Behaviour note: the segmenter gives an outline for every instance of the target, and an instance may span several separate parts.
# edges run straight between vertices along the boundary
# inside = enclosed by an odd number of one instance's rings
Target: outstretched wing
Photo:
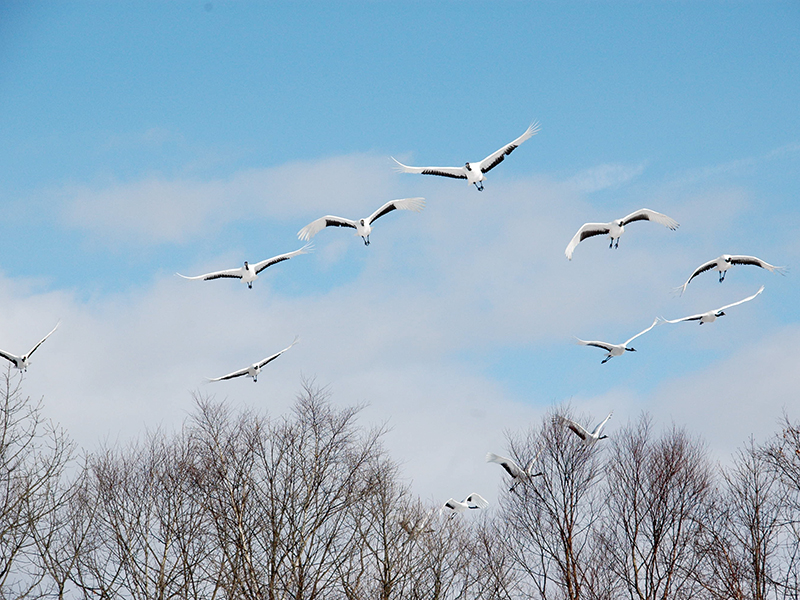
[[[420,212],[425,206],[424,198],[420,197],[414,197],[389,201],[376,211],[367,219],[367,223],[371,225],[376,220],[382,216],[397,209],[400,210],[410,210],[416,212]]]
[[[649,209],[644,208],[630,214],[623,218],[621,224],[624,226],[632,222],[642,220],[649,220],[663,225],[672,230],[678,229],[679,225],[675,220],[665,215]]]
[[[638,333],[634,336],[627,340],[624,344],[625,347],[635,339],[644,334],[648,332],[659,322],[659,318],[657,316],[649,327],[642,331]]]
[[[429,175],[434,175],[460,179],[467,179],[466,171],[464,167],[417,167],[405,165],[401,163],[392,157],[392,160],[399,165],[395,168],[400,172]]]
[[[505,157],[510,154],[520,145],[528,139],[540,131],[540,126],[538,122],[534,122],[529,127],[522,135],[484,159],[479,163],[480,169],[484,174],[503,161]]]
[[[308,243],[301,248],[295,251],[279,255],[252,265],[257,275],[258,274],[268,267],[291,258],[298,255],[308,253],[312,251],[313,247],[313,243]]]
[[[764,289],[763,284],[756,293],[735,303],[729,304],[719,308],[718,311],[721,311],[741,304],[752,300],[760,294]]]
[[[662,322],[667,323],[673,324],[686,321],[692,321],[699,320],[703,317],[704,313],[689,316],[682,318],[671,320],[661,318]]]
[[[299,342],[299,336],[296,336],[293,342],[286,348],[269,357],[264,359],[257,364],[260,368],[264,368],[263,367],[277,358],[292,347]]]
[[[60,324],[60,320],[55,327],[43,338],[26,354],[24,358],[30,357],[38,347],[42,345],[47,338],[54,333]]]
[[[565,425],[583,440],[585,441],[590,435],[588,431],[584,427],[572,420],[562,416],[558,416],[558,421]]]
[[[468,508],[464,504],[452,498],[451,498],[442,506],[442,510],[446,508],[454,512],[455,513],[459,513],[464,511]]]
[[[243,275],[243,270],[241,267],[236,269],[231,269],[213,272],[202,275],[190,277],[191,276],[185,276],[179,273],[175,273],[180,277],[191,280],[210,280],[222,278],[229,278],[242,279]]]
[[[592,432],[593,437],[594,436],[599,436],[600,433],[605,425],[611,418],[613,414],[613,410],[603,421],[598,424]]]
[[[231,379],[243,376],[247,374],[249,370],[249,366],[245,368],[241,369],[228,374],[221,377],[215,378],[209,378],[208,381],[210,382],[214,382]]]
[[[772,265],[756,257],[740,255],[731,256],[731,263],[738,265],[754,265],[768,270],[772,272],[777,272],[785,276],[786,268]]]
[[[691,280],[698,275],[710,270],[716,267],[717,263],[717,259],[714,259],[703,264],[696,268],[684,284],[676,289],[676,291],[679,291],[681,295],[685,290]]]
[[[357,228],[355,222],[351,220],[335,216],[326,216],[321,218],[320,218],[307,225],[298,232],[298,238],[304,241],[308,241],[321,230],[329,226]]]
[[[517,478],[522,472],[519,466],[510,458],[500,456],[490,452],[486,456],[486,461],[489,462],[500,464],[512,478]]]
[[[540,456],[543,450],[543,445],[540,445],[538,450],[536,454],[528,463],[525,468],[525,473],[531,476],[538,476],[533,474],[533,468]],[[541,475],[541,473],[538,474]]]
[[[20,359],[22,358],[4,351],[0,350],[0,357],[2,357],[8,360],[14,364],[15,366]]]
[[[576,342],[582,345],[589,346],[597,347],[607,351],[611,351],[613,345],[605,342],[599,341],[585,341],[579,338],[575,338]]]
[[[472,493],[466,498],[464,503],[467,504],[470,509],[481,509],[485,508],[489,506],[489,502],[477,493]]]
[[[574,251],[578,244],[585,239],[594,236],[608,234],[610,230],[609,223],[586,223],[575,234],[565,250],[565,254],[568,259],[571,260]]]

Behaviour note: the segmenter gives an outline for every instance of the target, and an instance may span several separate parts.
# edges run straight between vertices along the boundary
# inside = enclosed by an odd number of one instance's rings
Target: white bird
[[[584,427],[572,420],[562,416],[557,417],[559,422],[565,425],[577,435],[585,445],[591,445],[602,439],[606,439],[608,435],[600,435],[607,421],[611,419],[613,412],[613,410],[603,421],[596,425],[596,426],[592,432],[588,432]]]
[[[544,476],[542,472],[534,472],[533,468],[541,452],[541,447],[535,457],[530,460],[523,470],[516,462],[509,458],[500,456],[490,452],[486,456],[486,461],[489,462],[500,464],[511,477],[515,480],[509,490],[511,493],[522,480],[540,476]]]
[[[190,277],[177,273],[176,274],[183,278],[193,280],[212,280],[222,278],[230,278],[241,279],[252,290],[252,284],[263,270],[273,265],[301,254],[305,254],[311,252],[313,248],[313,244],[308,244],[295,251],[279,255],[254,264],[245,261],[243,267],[213,272],[202,275]]]
[[[309,240],[320,231],[329,226],[356,228],[356,235],[361,236],[366,246],[370,245],[369,236],[372,229],[371,224],[382,216],[396,209],[420,212],[425,206],[424,197],[414,197],[389,201],[368,217],[357,220],[352,220],[336,216],[329,215],[316,220],[302,228],[298,233],[298,238],[302,240]]]
[[[218,378],[208,379],[209,382],[214,382],[231,379],[243,376],[252,377],[254,383],[257,382],[257,378],[262,369],[268,364],[295,345],[300,340],[296,337],[290,346],[264,359],[245,368],[233,372]]]
[[[476,493],[471,493],[462,503],[452,498],[451,498],[444,504],[440,510],[449,509],[453,517],[455,514],[464,512],[469,509],[480,509],[488,507],[489,503],[483,497]]]
[[[626,351],[635,352],[635,349],[628,346],[633,340],[649,331],[659,322],[659,318],[657,317],[650,326],[621,344],[612,344],[600,341],[586,341],[576,338],[577,342],[582,345],[597,347],[607,351],[605,358],[600,363],[604,364],[613,357],[622,355]]]
[[[643,208],[632,213],[623,218],[606,223],[586,223],[576,233],[565,250],[566,257],[571,261],[574,250],[580,242],[590,237],[607,234],[611,240],[609,248],[618,246],[620,236],[624,233],[625,225],[635,221],[646,220],[661,224],[672,230],[678,229],[679,225],[675,220],[665,215],[646,208]]]
[[[392,157],[397,165],[396,169],[400,172],[429,175],[435,175],[459,179],[466,179],[469,184],[474,184],[479,191],[483,190],[483,182],[486,178],[485,174],[500,163],[520,145],[541,130],[538,122],[534,122],[523,134],[510,143],[478,162],[468,162],[462,167],[416,167],[404,165]]]
[[[785,274],[787,268],[772,265],[756,257],[741,255],[730,255],[724,254],[719,257],[703,264],[696,268],[684,284],[675,289],[681,294],[684,292],[690,281],[698,275],[716,268],[719,273],[719,283],[723,282],[725,278],[727,270],[736,265],[753,265],[774,272]]]
[[[699,321],[700,324],[714,322],[717,318],[725,315],[725,310],[743,303],[752,300],[762,292],[764,288],[763,284],[756,293],[735,303],[729,304],[714,310],[699,314],[693,315],[678,319],[672,320],[663,319],[664,322],[672,324],[684,321]]]
[[[22,371],[26,371],[30,364],[30,358],[34,351],[39,348],[50,335],[59,327],[60,320],[58,324],[27,353],[21,356],[19,356],[0,350],[0,356],[1,356],[9,361],[18,369]]]

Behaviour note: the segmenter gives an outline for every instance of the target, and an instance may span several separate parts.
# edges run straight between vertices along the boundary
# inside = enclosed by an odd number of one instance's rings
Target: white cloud
[[[405,297],[384,292],[371,294],[363,281],[315,299],[285,299],[262,286],[251,291],[235,282],[199,286],[165,278],[128,297],[111,297],[85,305],[70,294],[29,295],[4,279],[0,285],[0,298],[9,309],[0,318],[0,327],[9,343],[31,345],[25,333],[62,315],[62,327],[40,349],[25,381],[25,393],[45,399],[46,414],[64,426],[82,446],[91,449],[102,440],[123,442],[142,433],[145,427],[176,427],[193,408],[192,393],[207,394],[278,414],[288,409],[305,375],[331,387],[335,404],[369,403],[363,419],[375,423],[388,422],[391,428],[386,440],[394,458],[405,463],[405,473],[422,495],[446,496],[470,493],[470,486],[482,487],[491,498],[500,475],[482,462],[487,447],[502,447],[504,426],[534,418],[536,410],[507,400],[498,385],[441,356],[443,350],[417,334],[418,319],[425,319]],[[270,365],[254,384],[248,379],[209,384],[203,379],[235,370],[286,346],[298,332],[302,342]]]
[[[112,245],[131,244],[141,245],[185,242],[194,237],[217,231],[228,223],[267,219],[314,218],[337,211],[353,217],[366,216],[392,196],[394,176],[385,157],[358,154],[315,161],[300,161],[271,168],[242,171],[228,178],[207,181],[187,178],[166,179],[154,176],[131,182],[107,182],[91,185],[69,185],[59,192],[64,218],[68,225],[85,231]]]
[[[772,150],[762,155],[746,157],[714,165],[710,165],[687,171],[678,178],[675,183],[682,185],[691,185],[701,181],[723,175],[750,173],[759,166],[772,161],[796,157],[800,149],[800,143],[790,143]]]
[[[189,237],[201,234],[209,227],[226,223],[230,220],[227,186],[222,182],[166,181],[154,178],[129,184],[113,184],[98,190],[84,186],[74,187],[64,191],[68,198],[65,213],[69,224],[93,234],[104,241],[113,243],[138,241],[144,243],[185,242]]]
[[[613,164],[604,164],[593,167],[580,172],[571,178],[570,182],[578,190],[585,193],[590,193],[606,189],[612,189],[620,187],[636,178],[644,172],[646,165],[644,162],[637,165]]]
[[[614,407],[616,423],[649,407],[659,419],[706,424],[731,396],[748,423],[770,432],[777,415],[752,409],[752,395],[770,382],[773,401],[785,403],[797,382],[791,366],[793,329],[751,319],[772,305],[767,293],[702,340],[679,328],[655,331],[637,361],[598,366],[600,357],[556,365],[543,381],[525,380],[530,389],[520,401],[487,373],[486,364],[490,352],[534,345],[546,352],[566,346],[574,335],[619,342],[648,325],[655,315],[682,316],[744,297],[766,274],[754,268],[724,284],[700,282],[680,300],[669,294],[698,263],[719,254],[714,246],[736,234],[738,219],[750,209],[747,191],[731,189],[675,197],[652,188],[647,195],[665,199],[657,208],[683,222],[677,233],[649,223],[632,225],[615,251],[601,238],[586,240],[568,262],[562,251],[578,227],[597,212],[571,180],[559,183],[542,177],[506,182],[494,178],[481,194],[459,181],[394,176],[382,157],[352,156],[239,173],[222,182],[148,181],[68,194],[73,224],[109,238],[144,238],[150,243],[183,240],[240,219],[309,220],[323,214],[366,215],[387,198],[424,194],[428,205],[421,214],[395,211],[378,222],[369,249],[348,231],[330,228],[315,237],[316,253],[284,264],[280,272],[266,272],[250,291],[238,281],[189,282],[162,275],[128,292],[84,299],[70,292],[40,293],[23,282],[0,278],[2,348],[33,344],[61,317],[62,326],[39,352],[26,380],[26,392],[45,399],[47,411],[85,445],[137,435],[146,427],[175,426],[192,410],[191,394],[197,392],[281,414],[290,404],[304,375],[330,387],[336,404],[370,403],[364,418],[392,426],[386,442],[421,496],[443,498],[477,491],[491,499],[502,476],[482,459],[487,451],[503,451],[503,429],[518,430],[537,420],[549,404],[567,399],[551,397],[551,379],[587,381],[586,366],[618,374],[609,389],[593,389],[572,399],[575,408],[600,418]],[[233,371],[286,346],[299,333],[302,342],[268,367],[255,385],[249,379],[207,385],[203,379]],[[661,362],[677,371],[660,373],[643,399],[628,383],[634,366]],[[691,338],[694,351],[719,355],[707,371],[669,360]],[[790,279],[766,275],[783,283],[769,282],[777,304],[792,288]],[[747,339],[757,339],[759,371],[749,371]],[[293,294],[283,293],[277,281],[291,281]],[[220,248],[220,265],[226,265],[228,248]],[[180,218],[192,208],[192,219]]]
[[[753,335],[750,342],[741,344],[732,355],[701,370],[694,371],[666,382],[652,396],[652,411],[663,420],[671,418],[678,423],[687,423],[693,431],[702,435],[720,457],[728,457],[752,435],[758,441],[763,441],[777,430],[779,418],[785,408],[794,420],[800,419],[797,401],[797,391],[800,387],[800,363],[797,351],[797,339],[800,334],[800,325],[785,326],[762,338]]]

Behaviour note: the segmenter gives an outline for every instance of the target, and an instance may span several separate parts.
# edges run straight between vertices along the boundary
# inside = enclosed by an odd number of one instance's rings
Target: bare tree
[[[404,485],[400,482],[398,465],[385,456],[379,456],[368,477],[370,483],[368,496],[355,506],[357,512],[353,513],[353,525],[358,539],[351,547],[351,553],[340,566],[340,577],[345,598],[352,600],[367,597],[389,600],[407,597],[409,584],[414,569],[418,566],[420,554],[419,548],[420,538],[434,533],[432,512],[423,508],[422,504],[411,495],[408,485]]]
[[[38,524],[36,530],[37,550],[48,577],[52,582],[52,595],[60,599],[66,597],[71,583],[77,576],[78,560],[87,553],[96,505],[86,499],[92,492],[92,485],[88,465],[85,461],[71,480],[63,481],[56,499],[54,510],[48,512]]]
[[[50,582],[45,580],[47,569],[39,550],[39,542],[50,537],[55,520],[50,517],[66,502],[61,479],[72,458],[73,446],[64,432],[46,421],[42,415],[41,403],[33,403],[21,393],[22,374],[13,374],[8,367],[0,383],[0,598],[36,597],[45,594]]]
[[[183,432],[170,438],[161,433],[149,434],[144,443],[134,445],[121,451],[109,450],[93,457],[90,463],[91,490],[81,494],[79,505],[74,510],[91,515],[90,526],[86,536],[74,579],[86,596],[137,598],[141,599],[198,598],[209,596],[208,587],[213,587],[205,573],[205,565],[213,561],[214,546],[208,544],[208,536],[204,535],[204,516],[195,498],[196,472],[192,464],[194,452]]]
[[[605,494],[607,502],[602,534],[606,554],[613,558],[609,566],[624,584],[627,595],[644,600],[663,600],[696,597],[695,576],[700,556],[695,550],[694,542],[701,531],[703,514],[712,489],[712,470],[701,442],[693,439],[683,430],[673,427],[658,438],[653,435],[650,417],[642,415],[638,421],[626,427],[613,437],[606,472]]]
[[[289,568],[286,572],[285,585],[295,598],[315,598],[335,580],[337,566],[349,555],[351,546],[358,541],[354,519],[359,513],[358,504],[369,499],[371,491],[370,466],[383,451],[379,441],[383,431],[379,429],[367,430],[355,427],[355,418],[361,407],[333,410],[320,391],[307,387],[296,403],[294,423],[286,420],[273,429],[273,440],[286,459],[279,465],[283,472],[283,482],[291,491],[289,497],[294,505],[283,535]]]
[[[791,422],[787,414],[783,416],[782,431],[768,443],[764,454],[767,462],[780,478],[782,496],[785,508],[785,514],[780,556],[780,574],[773,577],[783,597],[797,600],[800,596],[800,424]]]
[[[719,498],[705,520],[702,551],[705,558],[705,573],[701,579],[705,587],[716,599],[762,600],[779,597],[776,579],[781,579],[778,561],[787,500],[785,490],[781,485],[778,472],[769,466],[767,456],[751,439],[748,444],[737,452],[733,465],[722,471],[724,485]]]
[[[234,420],[224,408],[209,401],[200,401],[199,414],[194,420],[193,428],[202,480],[202,502],[221,550],[220,576],[227,595],[236,598],[316,599],[341,584],[341,567],[352,557],[362,529],[363,505],[373,495],[372,466],[381,462],[383,451],[380,441],[383,430],[359,428],[355,422],[361,407],[334,409],[323,391],[306,384],[290,415],[272,421],[248,412]]]
[[[586,597],[584,587],[586,570],[591,558],[591,545],[594,527],[600,515],[601,504],[595,489],[600,473],[601,444],[585,445],[559,420],[568,413],[564,411],[562,415],[552,412],[546,415],[539,430],[530,430],[525,437],[510,440],[512,456],[521,464],[526,464],[528,458],[541,451],[538,469],[543,472],[543,476],[527,479],[512,492],[502,493],[499,517],[506,522],[507,550],[511,555],[519,577],[525,581],[525,594],[532,597],[548,598],[561,597],[576,600]]]
[[[472,539],[470,535],[470,525],[464,515],[442,515],[437,512],[433,525],[433,532],[418,537],[418,552],[409,585],[408,597],[412,600],[445,600],[466,598],[470,589],[469,563],[471,559]]]
[[[585,443],[566,427],[558,412],[547,413],[539,427],[508,437],[510,455],[521,465],[537,454],[539,476],[521,478],[511,490],[505,485],[497,508],[474,515],[449,516],[417,499],[381,443],[385,428],[359,425],[360,407],[335,407],[324,391],[306,383],[289,414],[276,418],[201,397],[183,428],[172,436],[156,431],[123,448],[107,448],[91,455],[66,478],[73,450],[65,435],[42,419],[40,405],[30,403],[8,371],[0,405],[0,598],[63,597],[153,599],[181,598],[279,600],[409,600],[615,599],[665,600],[708,597],[714,600],[800,600],[800,428],[786,419],[781,434],[760,448],[753,440],[738,453],[731,467],[714,472],[701,442],[675,426],[656,436],[647,414],[604,441]]]
[[[470,561],[471,565],[471,597],[490,600],[508,600],[519,597],[520,592],[517,572],[514,567],[512,553],[506,551],[510,541],[505,538],[510,532],[501,520],[490,513],[486,513],[481,521],[474,527],[470,541],[471,555]]]
[[[210,541],[218,550],[208,567],[216,573],[216,584],[229,598],[276,598],[275,594],[267,594],[265,579],[269,582],[280,553],[277,547],[271,548],[266,560],[259,562],[254,555],[258,538],[267,535],[270,526],[262,516],[263,512],[276,510],[275,505],[258,506],[255,501],[255,490],[259,478],[257,453],[268,427],[264,418],[250,411],[243,411],[234,417],[227,406],[196,397],[197,408],[189,429],[195,454],[196,481],[199,491],[197,498],[214,539]]]

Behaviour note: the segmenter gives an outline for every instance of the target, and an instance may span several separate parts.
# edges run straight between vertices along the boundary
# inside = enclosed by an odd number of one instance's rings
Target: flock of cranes
[[[368,217],[356,220],[329,215],[314,220],[298,232],[298,238],[309,243],[298,249],[252,264],[245,260],[242,267],[216,271],[196,276],[177,275],[186,279],[207,281],[224,278],[240,279],[251,289],[260,273],[271,266],[312,251],[311,238],[327,227],[342,227],[354,229],[368,247],[374,221],[396,210],[423,211],[426,199],[419,197],[393,200],[385,203]],[[498,165],[519,146],[540,131],[539,124],[534,121],[522,135],[480,161],[467,163],[462,167],[417,167],[405,165],[393,158],[398,171],[405,173],[432,175],[465,180],[483,192],[486,173]],[[605,223],[587,223],[580,227],[566,247],[565,256],[571,261],[578,244],[591,237],[605,235],[610,238],[609,248],[618,248],[620,238],[629,224],[638,221],[651,221],[675,231],[680,225],[673,218],[644,207],[622,218]],[[763,286],[754,294],[741,300],[707,312],[671,320],[656,317],[650,326],[620,344],[576,339],[578,344],[600,348],[606,352],[602,365],[613,358],[636,350],[628,345],[660,323],[676,323],[686,321],[709,323],[726,314],[725,310],[752,300],[764,290]],[[728,270],[734,265],[753,265],[772,272],[784,274],[787,269],[772,265],[756,257],[725,254],[696,268],[683,285],[675,289],[682,295],[691,281],[700,274],[716,269],[719,273],[719,282],[723,282]],[[510,458],[488,453],[485,460],[501,465],[514,482],[508,489],[513,492],[518,484],[544,475],[535,469],[541,450],[523,468]],[[297,336],[289,346],[262,360],[223,376],[208,379],[214,382],[249,376],[255,383],[261,370],[299,342]],[[612,412],[590,432],[578,423],[564,417],[557,417],[557,422],[571,430],[586,446],[608,437],[601,432],[613,414]],[[440,512],[449,512],[454,516],[467,510],[487,508],[488,502],[477,493],[472,493],[462,501],[451,498],[441,507]],[[58,329],[58,324],[28,352],[20,356],[1,350],[0,355],[24,372],[30,366],[30,356]],[[426,521],[414,524],[401,523],[411,536],[426,531]]]

